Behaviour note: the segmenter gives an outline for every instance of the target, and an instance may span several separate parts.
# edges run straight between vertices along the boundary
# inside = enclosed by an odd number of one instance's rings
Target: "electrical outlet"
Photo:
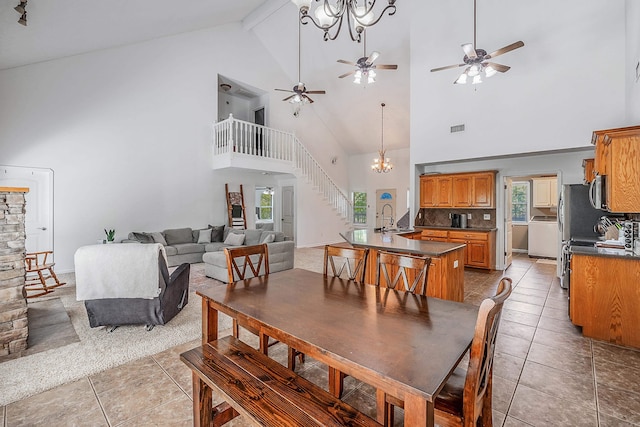
[[[485,220],[489,220],[491,219],[491,215],[489,214],[484,214],[483,219]]]
[[[448,215],[448,218],[451,219],[452,219],[452,215],[451,211]]]
[[[458,260],[454,260],[453,267],[456,268],[458,267]]]
[[[467,218],[468,220],[472,219],[472,214],[470,213],[467,214]]]

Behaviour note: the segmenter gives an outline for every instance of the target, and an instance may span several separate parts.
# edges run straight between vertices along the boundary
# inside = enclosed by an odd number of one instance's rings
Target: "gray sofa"
[[[227,276],[226,261],[223,249],[227,247],[233,247],[239,245],[226,244],[225,241],[230,233],[245,235],[242,245],[249,246],[266,242],[269,250],[269,264],[270,272],[275,272],[293,268],[294,258],[294,242],[286,238],[282,232],[256,229],[239,230],[223,226],[209,226],[208,228],[194,230],[190,228],[168,229],[161,232],[131,232],[123,242],[154,243],[162,243],[166,252],[168,266],[172,267],[185,263],[205,263],[205,273],[208,277],[227,282]],[[207,236],[207,230],[211,230],[211,241],[207,242],[201,235]]]

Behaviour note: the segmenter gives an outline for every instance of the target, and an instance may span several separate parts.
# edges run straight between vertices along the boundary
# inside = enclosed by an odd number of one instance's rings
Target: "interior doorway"
[[[53,251],[53,170],[49,169],[6,166],[0,166],[0,186],[15,187],[29,187],[29,192],[25,194],[26,204],[25,227],[26,238],[25,243],[26,252]]]
[[[295,220],[294,213],[295,212],[294,187],[292,186],[283,186],[282,189],[282,204],[281,202],[282,210],[282,231],[285,236],[289,237],[295,241],[294,224]]]

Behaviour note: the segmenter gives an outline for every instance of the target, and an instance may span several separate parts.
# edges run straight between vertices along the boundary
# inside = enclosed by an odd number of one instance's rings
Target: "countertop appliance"
[[[451,227],[456,228],[461,228],[461,219],[462,215],[460,214],[451,213]]]

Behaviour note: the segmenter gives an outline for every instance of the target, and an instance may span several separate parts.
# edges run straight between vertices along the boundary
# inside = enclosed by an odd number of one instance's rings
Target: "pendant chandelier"
[[[352,40],[360,42],[362,33],[365,29],[378,23],[387,10],[389,16],[393,15],[396,11],[395,0],[387,0],[388,4],[380,13],[378,17],[375,16],[374,9],[377,0],[314,0],[290,0],[298,7],[300,14],[300,21],[304,24],[311,22],[318,28],[324,31],[324,40],[335,40],[339,33],[346,15],[346,25],[349,29],[349,33]],[[317,3],[313,14],[309,14],[312,3]],[[332,29],[336,29],[333,35],[329,33]]]
[[[378,153],[379,153],[379,157],[374,159],[371,167],[374,172],[381,173],[387,173],[392,170],[393,166],[390,162],[389,158],[385,157],[384,140],[384,111],[385,103],[381,103],[382,110],[381,141],[381,148]]]

